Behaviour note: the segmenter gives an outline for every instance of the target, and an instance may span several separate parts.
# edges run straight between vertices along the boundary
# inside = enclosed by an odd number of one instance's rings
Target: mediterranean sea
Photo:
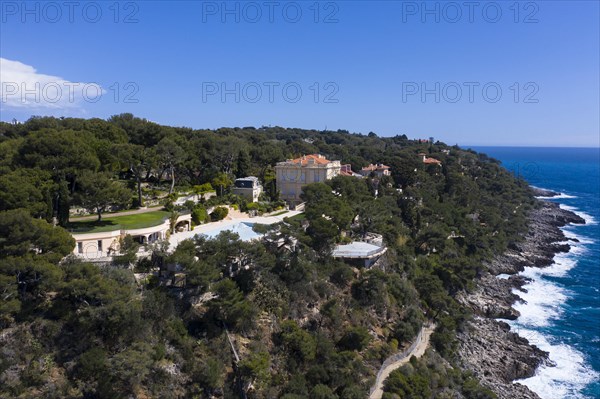
[[[568,225],[563,228],[566,237],[579,240],[567,242],[572,246],[570,252],[555,256],[553,265],[543,269],[526,267],[522,274],[532,280],[523,287],[528,292],[514,291],[526,301],[514,305],[521,315],[518,319],[510,322],[512,329],[549,354],[556,367],[541,366],[533,377],[518,381],[526,385],[544,399],[589,398],[600,399],[600,158],[600,148],[478,147],[469,147],[501,161],[503,166],[532,185],[560,193],[549,200],[559,203],[561,207],[572,211],[587,220],[585,225]]]

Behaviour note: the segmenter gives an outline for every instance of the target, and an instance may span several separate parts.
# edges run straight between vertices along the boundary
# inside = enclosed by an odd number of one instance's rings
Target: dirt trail
[[[386,379],[392,372],[408,362],[412,356],[419,358],[424,354],[429,345],[430,337],[436,327],[433,325],[424,327],[421,329],[421,339],[410,352],[400,359],[382,368],[378,374],[378,376],[371,394],[370,393],[369,399],[381,399],[383,392],[383,386]]]

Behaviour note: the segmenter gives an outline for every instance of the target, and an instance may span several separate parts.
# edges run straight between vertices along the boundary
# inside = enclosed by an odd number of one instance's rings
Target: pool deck
[[[235,225],[239,223],[262,224],[269,225],[282,222],[285,217],[293,217],[303,212],[300,211],[289,211],[284,214],[276,216],[262,216],[250,217],[241,215],[237,217],[226,220],[204,224],[195,227],[193,231],[188,231],[172,234],[169,239],[169,250],[172,251],[184,240],[192,238],[198,234],[200,234]]]

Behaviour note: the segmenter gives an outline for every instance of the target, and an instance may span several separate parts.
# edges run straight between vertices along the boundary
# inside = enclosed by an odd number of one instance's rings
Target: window
[[[102,240],[98,240],[97,243],[98,252],[102,252],[103,251],[102,244]]]
[[[83,252],[83,244],[82,242],[78,242],[77,245],[79,255],[80,254],[84,253]]]

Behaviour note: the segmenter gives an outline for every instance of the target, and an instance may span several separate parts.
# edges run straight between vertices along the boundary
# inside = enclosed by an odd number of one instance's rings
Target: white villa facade
[[[325,181],[331,179],[340,174],[341,164],[340,160],[332,161],[328,160],[323,156],[319,154],[313,154],[294,159],[291,159],[277,163],[275,167],[277,188],[280,193],[280,197],[287,202],[293,207],[302,202],[300,195],[302,192],[302,188],[308,184]]]
[[[99,260],[119,254],[121,239],[127,235],[131,236],[142,244],[148,244],[167,239],[170,229],[170,221],[167,219],[160,224],[155,226],[137,229],[119,229],[110,231],[81,233],[71,233],[76,242],[73,253],[77,256],[92,260]],[[176,230],[181,231],[189,231],[191,228],[191,214],[185,214],[179,216],[176,223]]]

